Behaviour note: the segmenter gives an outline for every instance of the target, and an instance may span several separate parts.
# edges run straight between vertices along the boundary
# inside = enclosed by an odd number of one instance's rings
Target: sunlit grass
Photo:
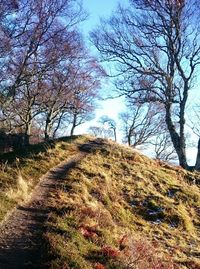
[[[199,216],[200,198],[199,187],[192,184],[191,178],[199,177],[199,174],[193,174],[172,166],[152,160],[129,148],[120,146],[111,142],[107,142],[103,146],[87,156],[77,167],[71,170],[64,184],[66,191],[60,190],[59,195],[52,196],[51,205],[57,213],[52,213],[48,223],[47,244],[53,256],[51,268],[61,268],[65,265],[71,268],[97,268],[101,266],[108,269],[118,268],[136,268],[127,266],[124,252],[120,250],[120,241],[125,235],[135,241],[135,237],[141,239],[145,238],[153,245],[159,246],[155,249],[155,255],[167,255],[167,260],[173,259],[182,268],[198,268],[198,256],[200,252],[200,221]],[[105,256],[102,252],[103,247],[108,247],[115,251],[119,251],[115,258]],[[158,268],[172,268],[168,267],[155,267]]]
[[[45,248],[52,269],[64,268],[87,269],[119,269],[132,268],[127,264],[134,259],[136,249],[142,249],[143,244],[146,250],[143,260],[137,263],[138,268],[150,269],[146,264],[151,254],[158,264],[156,268],[170,269],[171,258],[182,268],[198,268],[200,248],[200,220],[199,216],[200,200],[199,187],[193,184],[193,179],[200,177],[200,175],[187,172],[179,167],[175,167],[152,160],[127,147],[121,146],[109,141],[104,141],[102,146],[91,152],[74,168],[70,170],[60,189],[56,189],[51,195],[49,206],[51,210],[47,224],[47,231],[44,236]],[[29,198],[32,190],[47,171],[64,160],[69,160],[73,155],[78,153],[80,145],[88,142],[92,138],[82,137],[60,139],[49,144],[42,144],[31,147],[25,152],[10,153],[3,156],[1,164],[0,181],[1,198],[0,213],[0,220],[4,219],[6,215],[17,204],[22,203]],[[143,255],[141,250],[137,255]]]
[[[0,213],[0,221],[4,219],[6,215],[14,206],[27,200],[30,196],[30,194],[33,189],[40,180],[42,175],[43,175],[51,168],[57,165],[61,162],[69,159],[75,154],[79,153],[78,147],[79,143],[82,143],[88,139],[84,137],[78,136],[67,138],[59,139],[49,143],[43,143],[36,145],[31,146],[21,151],[18,151],[1,155],[0,170],[0,190],[1,194]]]

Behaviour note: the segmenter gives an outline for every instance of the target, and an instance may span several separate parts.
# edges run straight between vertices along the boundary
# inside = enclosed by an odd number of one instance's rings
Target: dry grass
[[[37,145],[31,146],[23,151],[8,153],[1,155],[0,170],[0,197],[1,201],[0,206],[0,222],[5,218],[7,213],[17,205],[17,204],[22,203],[28,199],[33,189],[39,181],[42,175],[44,175],[48,170],[57,165],[62,161],[66,159],[66,161],[79,151],[78,149],[78,145],[83,142],[89,140],[85,137],[77,136],[78,137],[66,138],[60,139],[55,141],[48,144],[44,143]]]
[[[44,236],[46,244],[45,252],[49,255],[51,269],[69,268],[76,269],[151,269],[155,268],[160,269],[184,268],[195,269],[200,268],[200,196],[199,187],[193,184],[194,179],[199,179],[200,175],[185,171],[179,167],[174,167],[164,163],[160,163],[150,159],[127,147],[121,146],[105,140],[103,145],[88,154],[75,168],[71,169],[60,189],[55,189],[48,206],[52,209],[47,222],[47,231]],[[89,137],[77,137],[73,139],[62,139],[48,145],[44,144],[29,148],[26,152],[11,154],[6,154],[2,156],[0,176],[0,221],[17,204],[26,200],[40,179],[49,169],[62,161],[67,160],[79,151],[79,145],[89,142]],[[174,262],[180,267],[175,267]]]
[[[13,188],[9,189],[6,195],[10,200],[13,200],[17,202],[18,203],[22,202],[28,199],[29,195],[29,191],[28,193],[29,187],[29,182],[24,180],[22,176],[19,171],[19,174],[16,183],[16,187],[14,190]]]
[[[124,246],[125,250],[121,250],[120,239],[127,237],[132,238],[132,249],[137,248],[138,238],[146,238],[152,247],[155,261],[160,261],[158,257],[163,257],[162,262],[166,262],[165,258],[174,260],[180,268],[199,268],[200,242],[200,219],[199,215],[200,205],[200,198],[199,187],[192,184],[194,178],[199,178],[199,174],[194,174],[185,171],[178,167],[173,167],[167,164],[157,162],[148,158],[129,148],[118,145],[108,141],[101,148],[90,154],[74,169],[69,174],[61,190],[51,198],[51,206],[54,210],[50,215],[46,237],[48,248],[52,258],[51,268],[88,268],[105,268],[109,269],[132,268],[137,265],[128,268],[127,257],[124,251],[131,247],[130,244]],[[145,269],[156,268],[176,268],[169,264],[151,267],[149,261],[149,266]],[[106,248],[112,253],[111,257],[101,250]],[[150,255],[146,252],[146,258]]]

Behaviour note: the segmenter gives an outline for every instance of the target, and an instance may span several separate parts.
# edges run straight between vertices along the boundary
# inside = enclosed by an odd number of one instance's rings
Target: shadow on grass
[[[46,252],[46,242],[43,237],[46,230],[46,222],[52,209],[46,201],[50,198],[52,193],[57,189],[62,188],[63,181],[65,180],[70,169],[75,167],[78,162],[84,157],[83,157],[73,159],[49,171],[48,178],[40,183],[40,189],[34,200],[24,205],[19,205],[17,208],[17,212],[14,218],[10,217],[9,222],[11,225],[7,230],[5,234],[6,238],[0,242],[0,269],[48,269],[49,267],[48,263],[49,259]],[[76,139],[76,137],[65,138],[60,140],[70,141],[69,139]],[[62,233],[62,230],[58,229],[57,228],[56,233]],[[68,209],[66,206],[65,213]],[[54,145],[57,143],[54,140]],[[39,193],[42,195],[38,197]]]
[[[20,159],[22,158],[26,158],[30,157],[34,155],[37,156],[37,154],[47,152],[49,148],[53,149],[59,141],[60,142],[68,142],[68,143],[72,142],[77,139],[81,137],[80,135],[73,135],[75,136],[63,137],[53,140],[51,140],[39,143],[40,144],[30,145],[28,146],[11,152],[5,153],[0,153],[0,163],[5,163],[3,162],[11,163],[15,161],[17,157],[18,158]]]

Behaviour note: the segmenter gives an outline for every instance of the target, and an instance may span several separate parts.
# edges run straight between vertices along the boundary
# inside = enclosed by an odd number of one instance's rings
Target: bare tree
[[[15,99],[14,99],[6,105],[5,109],[3,109],[3,116],[1,117],[1,121],[10,122],[10,131],[11,133],[15,132],[19,127],[27,137],[28,138],[31,134],[31,129],[32,121],[40,112],[39,110],[35,108],[35,107],[39,93],[33,86],[34,85],[26,84],[28,85],[23,84],[25,85],[19,89],[18,90],[18,94]]]
[[[44,122],[44,128],[45,140],[54,137],[59,129],[69,127],[71,128],[70,134],[73,135],[75,128],[80,125],[89,120],[94,116],[93,112],[95,108],[95,102],[98,96],[98,90],[100,86],[99,82],[103,73],[100,66],[93,57],[90,56],[83,44],[81,39],[79,43],[75,42],[76,49],[71,51],[62,52],[62,59],[65,59],[55,65],[53,70],[50,70],[45,76],[40,90],[42,90],[43,94],[39,99],[39,107],[42,108],[40,120]],[[65,53],[67,57],[64,57]]]
[[[17,89],[13,98],[9,100],[2,105],[2,110],[4,117],[2,120],[10,121],[13,130],[21,126],[28,138],[31,134],[31,127],[33,119],[39,114],[46,115],[45,128],[45,138],[48,139],[52,129],[57,121],[57,129],[59,126],[59,121],[57,118],[63,115],[63,109],[66,108],[67,98],[69,98],[69,89],[68,85],[72,82],[71,76],[69,80],[69,74],[72,67],[74,58],[76,59],[78,52],[82,51],[82,46],[81,44],[82,40],[78,32],[73,31],[69,33],[63,30],[61,36],[60,34],[53,38],[43,46],[43,54],[40,58],[37,54],[34,59],[35,61],[31,64],[24,67],[23,74],[25,75],[22,85],[18,85]]]
[[[86,122],[87,121],[91,120],[95,117],[94,112],[96,106],[96,102],[99,97],[100,81],[105,75],[105,72],[94,57],[90,57],[86,49],[84,55],[75,68],[74,77],[74,82],[71,88],[72,97],[69,101],[69,104],[67,114],[68,117],[67,120],[71,127],[70,135],[73,135],[76,127]]]
[[[165,121],[174,147],[177,153],[180,165],[184,168],[188,168],[186,155],[185,120],[186,106],[189,92],[193,88],[195,80],[194,79],[199,67],[200,61],[200,38],[199,1],[181,0],[159,0],[155,1],[149,0],[130,0],[130,7],[124,8],[119,6],[113,17],[107,21],[103,21],[100,27],[92,33],[91,37],[96,47],[102,54],[103,60],[114,62],[118,72],[119,78],[116,84],[120,93],[130,97],[142,103],[159,103],[163,106],[165,113]],[[199,168],[198,163],[195,168]]]
[[[194,104],[190,115],[189,116],[189,120],[188,125],[189,127],[192,131],[194,135],[198,137],[198,148],[196,162],[195,166],[196,170],[200,171],[200,105],[198,104]]]
[[[88,132],[96,137],[102,137],[103,135],[103,131],[102,127],[98,126],[90,126],[88,130]]]
[[[177,155],[172,143],[171,144],[171,139],[164,120],[163,117],[163,109],[159,105],[159,108],[151,103],[147,104],[133,103],[129,101],[127,104],[127,112],[123,112],[118,115],[120,119],[122,124],[122,129],[124,136],[124,142],[133,147],[144,145],[151,149],[154,154],[156,159],[167,161],[172,161],[177,160]]]
[[[117,140],[117,125],[116,121],[109,117],[110,116],[104,115],[100,117],[99,122],[99,123],[103,125],[102,126],[104,131],[105,136],[106,136],[110,137],[108,136],[114,137],[115,143]]]
[[[63,115],[66,110],[69,97],[69,84],[72,83],[72,78],[68,79],[68,72],[83,52],[82,39],[77,30],[77,24],[87,17],[82,8],[81,1],[63,0],[54,0],[34,1],[36,0],[12,1],[7,0],[0,3],[1,10],[0,15],[2,20],[0,24],[0,35],[2,50],[0,47],[0,55],[2,67],[0,73],[0,115],[2,126],[9,122],[9,132],[16,132],[18,128],[22,128],[24,133],[30,135],[32,122],[39,114],[39,121],[46,112],[45,134],[47,138],[51,131],[55,133],[59,126]],[[54,131],[50,130],[54,127]]]
[[[54,54],[49,52],[49,58],[50,62],[46,62],[47,57],[45,57],[47,52],[47,47],[51,47],[56,45],[54,41],[56,38],[57,42],[57,47],[61,44],[63,38],[67,35],[69,36],[74,29],[76,24],[85,18],[81,5],[76,9],[73,7],[74,3],[70,0],[46,0],[42,1],[36,0],[25,0],[19,2],[19,6],[18,11],[10,22],[10,35],[12,39],[12,50],[8,58],[7,67],[4,72],[5,76],[4,83],[8,80],[9,84],[4,87],[7,94],[11,95],[15,95],[18,88],[30,79],[30,77],[44,71],[44,69],[49,68],[49,65],[55,62]],[[27,72],[27,69],[31,69],[33,72]],[[68,47],[70,50],[70,44],[68,41]],[[7,78],[9,75],[9,81]]]
[[[167,129],[165,132],[159,132],[155,138],[151,141],[151,145],[153,145],[153,149],[155,156],[156,159],[164,161],[176,161],[177,159],[177,155],[175,150],[171,142],[171,139]]]
[[[85,103],[81,101],[81,100],[77,98],[78,99],[73,99],[72,105],[69,109],[67,114],[68,116],[67,121],[70,127],[70,134],[71,136],[74,135],[75,128],[81,125],[87,121],[88,121],[92,120],[95,116],[93,112],[94,112],[94,106],[90,105],[89,103]]]
[[[120,113],[119,117],[121,121],[122,125],[122,130],[124,134],[124,141],[128,143],[129,146],[135,147],[149,143],[150,143],[153,138],[157,135],[159,128],[160,124],[159,113],[155,110],[155,106],[151,104],[146,105],[144,104],[137,103],[133,104],[128,102],[127,107],[127,112],[124,112]]]

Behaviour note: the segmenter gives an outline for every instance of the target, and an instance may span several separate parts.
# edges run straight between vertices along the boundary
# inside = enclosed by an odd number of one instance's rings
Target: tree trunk
[[[74,131],[76,126],[77,119],[77,115],[75,114],[74,113],[73,118],[72,127],[70,133],[71,137],[72,136],[74,135]]]
[[[48,141],[49,139],[49,135],[47,131],[45,129],[45,134],[44,132],[45,137],[45,141]]]
[[[53,139],[55,139],[56,135],[56,133],[60,127],[63,114],[63,112],[59,118],[57,125],[53,132]]]
[[[45,126],[44,134],[46,142],[47,141],[48,141],[50,137],[50,124],[51,122],[50,115],[47,115]]]
[[[184,136],[179,136],[179,135],[176,131],[175,127],[172,121],[171,114],[171,108],[172,107],[168,106],[166,108],[166,122],[170,135],[171,139],[175,149],[178,156],[180,166],[184,168],[184,169],[188,169],[189,168],[187,163],[186,154],[186,150],[185,140]]]
[[[75,127],[73,124],[72,127],[70,131],[70,136],[73,136],[74,135],[74,131]]]
[[[195,170],[200,171],[200,139],[199,137],[198,144],[198,150],[196,159]]]
[[[113,128],[114,135],[114,139],[116,143],[117,141],[117,137],[116,128]]]
[[[28,121],[26,123],[24,137],[24,145],[22,146],[26,146],[30,144],[30,140],[31,130],[31,123],[32,125],[31,119],[29,120],[28,118]]]
[[[131,143],[132,129],[131,127],[128,131],[127,137],[127,141],[129,146],[132,146]]]

